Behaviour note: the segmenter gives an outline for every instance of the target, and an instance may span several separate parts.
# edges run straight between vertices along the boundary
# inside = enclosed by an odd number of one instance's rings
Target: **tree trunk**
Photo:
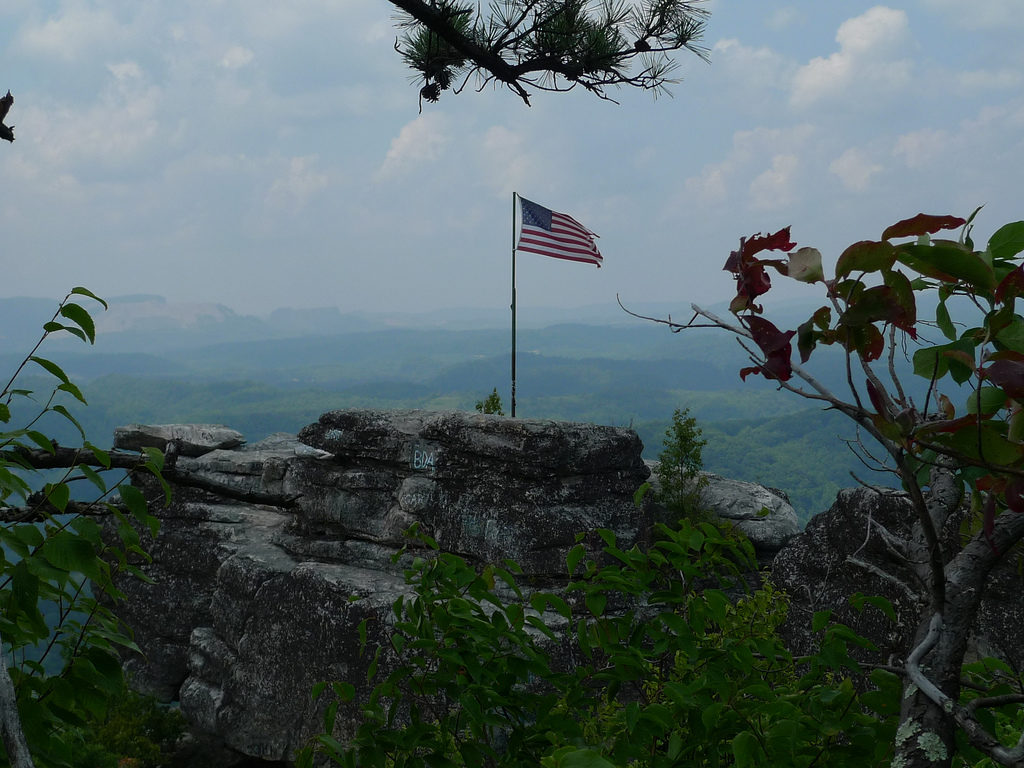
[[[9,673],[6,654],[0,640],[0,734],[9,760],[12,768],[35,768],[26,743],[17,707],[16,695],[13,683]]]

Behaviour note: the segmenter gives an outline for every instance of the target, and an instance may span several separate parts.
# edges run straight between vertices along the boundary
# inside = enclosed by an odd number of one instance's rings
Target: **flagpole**
[[[516,260],[515,253],[516,247],[515,236],[516,192],[513,192],[512,205],[512,239],[511,262],[511,306],[512,328],[511,375],[511,399],[510,414],[513,419],[516,415]]]

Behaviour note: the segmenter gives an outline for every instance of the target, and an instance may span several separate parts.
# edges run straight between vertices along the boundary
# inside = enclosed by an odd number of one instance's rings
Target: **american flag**
[[[594,264],[600,268],[602,261],[602,257],[595,243],[596,235],[570,216],[556,212],[520,197],[522,225],[516,250],[557,258]]]

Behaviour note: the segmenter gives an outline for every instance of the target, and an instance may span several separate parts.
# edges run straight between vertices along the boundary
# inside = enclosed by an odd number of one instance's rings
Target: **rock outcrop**
[[[240,436],[170,427],[151,434],[139,427],[122,438],[135,447],[176,441],[178,470],[206,487],[178,486],[167,508],[157,488],[151,508],[163,522],[160,535],[148,544],[154,562],[144,567],[154,583],[124,580],[121,610],[145,655],[127,661],[137,687],[179,703],[189,722],[239,754],[272,762],[287,760],[319,727],[321,714],[309,691],[323,680],[347,680],[365,692],[369,654],[361,655],[358,627],[365,619],[371,648],[387,639],[395,597],[405,592],[401,549],[409,543],[403,532],[415,524],[445,549],[479,561],[516,560],[524,570],[523,582],[545,588],[565,582],[565,557],[579,533],[610,528],[624,548],[645,541],[653,522],[665,514],[652,505],[636,508],[633,494],[650,477],[636,433],[625,429],[454,412],[352,410],[328,413],[296,435],[277,435],[247,446]],[[874,522],[900,536],[908,520],[906,503],[899,494],[860,489],[841,492],[833,509],[814,518],[798,536],[796,517],[782,493],[709,475],[704,502],[751,537],[763,561],[773,557],[773,580],[791,594],[789,641],[796,652],[810,649],[816,641],[806,630],[813,611],[826,609],[880,646],[883,659],[905,655],[916,610],[911,588],[882,574],[896,572],[880,537],[868,534]],[[975,647],[1024,664],[1024,586],[1016,557],[997,572],[978,619]],[[859,614],[847,602],[854,592],[889,596],[900,620],[894,626],[872,607]]]
[[[183,713],[200,730],[214,734],[238,753],[271,761],[285,760],[316,731],[321,718],[309,693],[315,682],[336,679],[365,684],[369,655],[360,656],[357,626],[367,618],[371,643],[386,636],[393,600],[405,589],[401,563],[391,559],[407,541],[402,533],[415,523],[444,548],[478,560],[516,559],[529,582],[542,585],[564,578],[565,558],[578,533],[610,528],[626,548],[645,538],[651,526],[649,510],[635,507],[633,494],[648,476],[637,434],[625,429],[454,412],[394,411],[342,411],[327,413],[297,436],[276,435],[258,443],[177,458],[177,470],[232,490],[280,500],[278,504],[245,504],[192,487],[177,487],[170,507],[151,506],[162,522],[161,534],[149,544],[154,563],[145,567],[154,582],[125,581],[121,611],[145,656],[128,661],[136,687],[180,702]],[[164,430],[155,440],[182,439]],[[145,436],[135,435],[133,445],[148,444]]]
[[[816,611],[832,610],[832,619],[847,625],[859,634],[870,639],[880,650],[871,660],[904,659],[909,651],[917,621],[919,585],[891,552],[879,532],[879,526],[897,537],[907,537],[913,516],[909,502],[903,494],[889,489],[860,488],[841,490],[832,508],[812,518],[802,533],[791,540],[772,562],[772,580],[790,595],[789,615],[783,632],[789,645],[797,654],[811,651],[821,639],[810,634],[811,618]],[[999,656],[1019,669],[1024,663],[1024,577],[1021,570],[1022,554],[1006,558],[991,574],[975,625],[969,656]],[[881,611],[869,606],[860,612],[850,604],[849,597],[856,594],[885,596],[893,605],[897,621],[892,623]],[[940,535],[952,543],[959,537],[963,516],[954,515]]]
[[[719,518],[730,522],[750,539],[762,562],[770,562],[781,548],[800,531],[798,516],[784,492],[754,483],[726,478],[707,472],[702,472],[700,498],[703,506]],[[657,477],[653,472],[656,462],[647,461],[652,473],[649,481],[655,494],[659,486]],[[669,514],[656,506],[654,512],[656,517],[666,522],[676,522],[669,519]]]

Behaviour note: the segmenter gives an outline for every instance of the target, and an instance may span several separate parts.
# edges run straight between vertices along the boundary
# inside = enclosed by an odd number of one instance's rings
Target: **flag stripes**
[[[549,257],[594,264],[600,268],[603,259],[594,240],[597,236],[570,216],[556,212],[520,197],[522,225],[516,249]]]

